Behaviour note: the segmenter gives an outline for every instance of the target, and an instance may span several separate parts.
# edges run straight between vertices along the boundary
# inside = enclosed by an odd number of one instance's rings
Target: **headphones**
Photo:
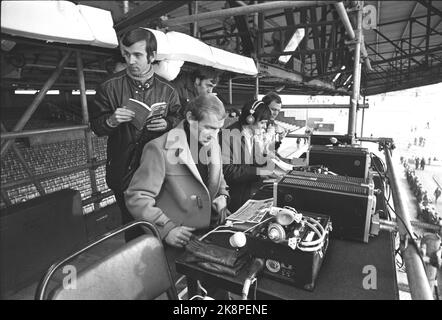
[[[256,120],[254,116],[253,115],[258,107],[262,104],[264,104],[263,101],[258,101],[258,100],[254,102],[249,112],[251,114],[246,117],[246,123],[250,125],[254,124]]]

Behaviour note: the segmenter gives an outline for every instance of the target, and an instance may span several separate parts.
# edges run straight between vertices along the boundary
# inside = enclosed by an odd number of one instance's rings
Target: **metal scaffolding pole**
[[[363,4],[360,0],[357,5],[357,25],[356,42],[354,56],[353,84],[353,89],[352,94],[350,100],[349,119],[348,124],[348,133],[353,139],[356,131],[357,102],[358,102],[360,90],[361,72],[361,67],[360,58],[362,38],[362,10]]]
[[[72,50],[69,50],[64,56],[59,63],[57,67],[38,93],[36,97],[15,126],[12,131],[14,132],[21,131],[29,120],[37,108],[44,98],[47,91],[50,89],[57,79],[66,65],[69,58],[72,53]],[[8,140],[1,148],[0,152],[0,156],[3,156],[7,150],[13,142],[13,140]]]
[[[161,22],[165,26],[172,26],[192,23],[198,21],[218,18],[222,18],[261,12],[272,10],[290,8],[310,7],[319,6],[330,4],[334,4],[334,1],[274,1],[270,2],[263,3],[237,7],[219,10],[186,16],[168,19]]]
[[[342,21],[346,31],[350,39],[350,40],[354,40],[356,37],[355,33],[353,29],[349,18],[346,11],[343,3],[341,2],[340,2],[335,4],[336,11],[337,11],[339,16]],[[361,47],[360,51],[362,54],[365,60],[366,66],[368,70],[373,71],[364,42],[362,31],[361,32],[361,42],[360,40]],[[361,5],[361,9],[362,11],[363,4],[362,2]],[[359,26],[358,29],[360,29]]]
[[[83,65],[80,51],[76,51],[76,58],[78,78],[80,90],[81,105],[82,109],[83,123],[85,125],[89,125],[89,118],[86,93],[84,73],[83,70]],[[90,164],[94,162],[94,155],[92,142],[91,131],[89,127],[84,131],[85,135],[86,151],[87,157],[87,162]],[[91,182],[92,195],[96,195],[98,192],[95,170],[92,166],[89,169],[90,182]],[[99,209],[99,204],[94,202],[94,209],[97,210]]]
[[[233,91],[232,84],[233,86],[232,80],[231,76],[230,78],[229,76],[228,89],[229,99],[229,103],[230,105],[233,104]]]
[[[361,137],[363,136],[364,122],[365,112],[365,108],[362,108],[362,112],[361,127],[361,131],[360,135]],[[364,94],[363,99],[363,104],[365,107],[366,103],[366,97]]]
[[[391,187],[395,212],[396,216],[400,217],[397,222],[399,232],[402,242],[400,247],[405,265],[409,285],[412,299],[415,300],[433,300],[433,296],[431,290],[425,271],[423,262],[419,255],[418,249],[409,241],[405,241],[405,239],[409,239],[410,235],[407,233],[412,230],[410,220],[410,215],[408,207],[404,200],[399,184],[399,179],[395,173],[395,169],[391,157],[391,150],[385,146],[384,151],[385,157],[388,170],[387,171]]]
[[[28,130],[17,132],[12,132],[2,133],[1,138],[2,140],[13,139],[39,135],[51,133],[67,132],[72,131],[84,130],[88,128],[88,126],[86,125],[76,125],[74,126],[62,127],[56,128],[42,129]]]
[[[192,31],[193,37],[197,38],[198,36],[198,21],[195,21],[193,24],[193,29]],[[198,1],[194,1],[194,14],[198,14]]]

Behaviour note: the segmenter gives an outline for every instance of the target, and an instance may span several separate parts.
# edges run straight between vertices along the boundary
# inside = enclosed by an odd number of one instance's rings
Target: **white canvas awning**
[[[1,31],[8,34],[47,41],[71,44],[77,44],[90,45],[108,48],[114,48],[118,46],[118,40],[114,29],[112,16],[109,11],[84,5],[77,5],[68,1],[1,1]]]

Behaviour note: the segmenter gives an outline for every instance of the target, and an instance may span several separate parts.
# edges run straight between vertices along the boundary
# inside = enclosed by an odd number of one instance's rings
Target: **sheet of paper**
[[[273,197],[268,199],[260,200],[254,200],[250,199],[234,213],[227,217],[228,220],[246,221],[247,222],[257,223],[261,221],[265,214],[273,205]]]

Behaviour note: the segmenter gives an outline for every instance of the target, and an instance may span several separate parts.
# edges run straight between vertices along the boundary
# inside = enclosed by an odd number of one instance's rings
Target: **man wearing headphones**
[[[267,151],[264,144],[264,135],[268,122],[271,117],[270,109],[261,101],[254,100],[246,104],[243,108],[239,120],[221,131],[220,142],[222,147],[223,161],[223,173],[230,190],[231,201],[229,205],[229,211],[234,212],[249,199],[252,193],[257,190],[263,178],[268,177],[263,168],[267,165]]]

